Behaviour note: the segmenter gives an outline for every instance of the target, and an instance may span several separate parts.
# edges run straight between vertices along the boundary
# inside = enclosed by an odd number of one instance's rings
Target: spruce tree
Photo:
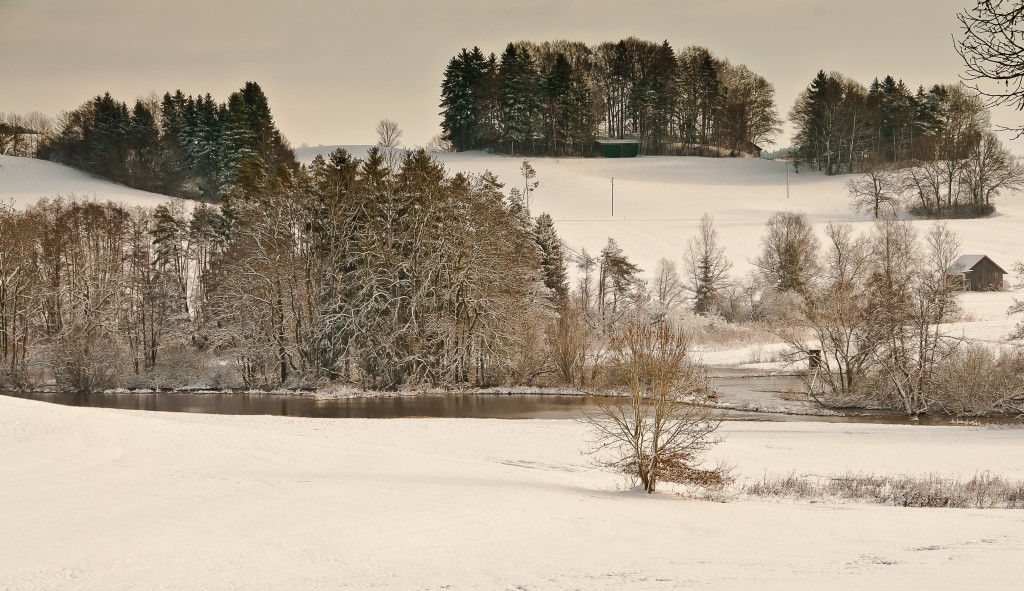
[[[551,216],[547,213],[543,213],[535,219],[533,231],[535,240],[541,252],[541,268],[545,286],[551,290],[556,304],[560,307],[564,306],[568,301],[569,285],[566,264],[561,240],[555,230]]]

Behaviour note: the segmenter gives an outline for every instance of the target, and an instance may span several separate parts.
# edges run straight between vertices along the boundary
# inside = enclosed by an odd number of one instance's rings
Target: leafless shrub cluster
[[[752,496],[804,500],[860,501],[905,507],[931,507],[989,509],[993,508],[1024,509],[1024,481],[1014,481],[983,473],[976,474],[969,479],[931,474],[923,476],[907,475],[882,476],[859,474],[848,474],[817,479],[799,477],[792,473],[781,476],[764,476],[761,480],[740,486],[735,492]]]
[[[1007,414],[1013,415],[1024,414],[1024,351],[1018,350],[997,352],[983,345],[968,345],[960,348],[935,369],[935,405],[949,414],[962,417]]]
[[[956,285],[946,272],[958,254],[959,240],[944,225],[935,225],[922,242],[910,223],[881,219],[868,237],[856,237],[849,226],[828,226],[826,233],[829,239],[822,272],[800,292],[799,314],[793,319],[813,333],[811,342],[791,340],[794,350],[809,356],[811,348],[819,349],[818,366],[808,374],[810,390],[823,401],[844,404],[858,398],[887,403],[914,417],[937,407],[938,371],[957,350],[958,342],[942,333],[942,325],[957,314]]]

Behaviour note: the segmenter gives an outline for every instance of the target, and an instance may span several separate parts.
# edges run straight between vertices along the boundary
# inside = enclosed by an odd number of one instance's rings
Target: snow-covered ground
[[[747,500],[719,503],[623,491],[621,477],[592,466],[585,455],[586,427],[573,421],[431,420],[332,420],[178,414],[74,408],[0,397],[0,590],[267,589],[821,589],[1003,589],[1015,587],[1024,575],[1024,511],[907,509],[872,505]],[[772,423],[731,423],[713,457],[731,462],[743,480],[770,474],[822,475],[846,471],[970,474],[983,470],[1024,479],[1024,429]]]
[[[167,196],[134,189],[92,176],[76,169],[48,161],[0,155],[0,204],[23,208],[45,197],[53,198],[58,196],[121,202],[129,205],[152,207],[173,200]]]

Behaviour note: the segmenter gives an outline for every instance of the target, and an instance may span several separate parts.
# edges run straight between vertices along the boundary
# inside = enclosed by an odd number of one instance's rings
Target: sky
[[[957,81],[962,68],[950,36],[958,30],[955,15],[973,0],[860,0],[854,4],[813,0],[718,0],[714,2],[671,0],[519,0],[512,2],[457,0],[408,1],[390,0],[291,0],[287,2],[219,0],[0,0],[0,112],[58,114],[106,91],[123,101],[179,89],[188,94],[210,93],[219,102],[249,81],[257,81],[268,96],[277,125],[295,146],[374,143],[376,122],[386,117],[399,123],[406,146],[423,145],[440,132],[439,91],[445,65],[462,48],[477,45],[486,53],[500,53],[508,41],[570,39],[594,44],[633,36],[659,42],[667,39],[675,49],[701,44],[734,63],[743,64],[775,84],[780,114],[785,118],[797,96],[820,69],[835,70],[866,84],[889,73],[912,87]],[[1024,120],[1024,114],[1003,108],[992,116],[996,124],[1015,125]],[[789,125],[776,143],[788,146]],[[1010,147],[1024,153],[1024,139]]]

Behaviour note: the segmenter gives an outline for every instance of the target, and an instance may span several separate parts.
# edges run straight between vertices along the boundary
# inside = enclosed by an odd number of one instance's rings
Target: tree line
[[[510,154],[562,156],[591,156],[595,138],[638,138],[643,154],[737,155],[754,151],[757,144],[771,143],[781,124],[774,101],[774,85],[742,65],[734,65],[702,47],[689,47],[678,52],[666,41],[660,44],[631,37],[617,42],[606,42],[593,46],[569,41],[509,43],[500,56],[484,54],[478,47],[463,49],[447,64],[441,88],[442,132],[456,150],[487,150]]]
[[[253,156],[260,157],[271,175],[280,166],[296,170],[297,164],[289,144],[274,123],[267,97],[256,82],[248,82],[224,103],[216,103],[210,95],[185,96],[181,90],[165,93],[162,98],[137,99],[132,108],[107,93],[95,97],[74,110],[62,113],[55,123],[33,119],[15,119],[0,128],[0,144],[6,140],[14,155],[30,155],[62,163],[135,188],[185,198],[215,201],[233,184],[241,164]]]
[[[865,179],[851,182],[850,190],[858,207],[880,217],[902,202],[914,213],[931,217],[978,216],[993,212],[992,198],[1002,191],[1018,189],[1024,179],[1024,171],[992,130],[987,107],[975,91],[956,85],[934,85],[926,91],[923,86],[912,92],[903,81],[887,76],[867,87],[838,73],[820,71],[798,98],[789,116],[796,127],[792,157],[795,167],[803,163],[830,174],[864,172]]]

